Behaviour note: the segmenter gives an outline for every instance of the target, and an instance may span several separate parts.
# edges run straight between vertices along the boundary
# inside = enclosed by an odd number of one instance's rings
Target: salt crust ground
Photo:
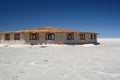
[[[103,38],[102,39],[98,39],[99,45],[88,44],[82,45],[47,45],[37,46],[21,45],[14,45],[0,44],[0,80],[120,80],[120,38],[106,38],[108,39]]]

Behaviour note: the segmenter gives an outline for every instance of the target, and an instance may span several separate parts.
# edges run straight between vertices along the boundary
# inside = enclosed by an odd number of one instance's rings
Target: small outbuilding
[[[80,32],[76,31],[63,28],[56,28],[49,26],[41,28],[34,29],[24,30],[23,30],[11,32],[1,32],[0,35],[0,43],[3,44],[29,44],[33,45],[42,44],[77,44],[92,43],[97,43],[97,33],[93,32]]]

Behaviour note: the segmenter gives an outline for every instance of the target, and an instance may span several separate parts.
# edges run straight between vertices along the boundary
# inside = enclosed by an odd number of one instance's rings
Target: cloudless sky
[[[86,31],[93,32],[97,32],[99,33],[99,37],[119,37],[120,39],[120,0],[0,0],[0,32],[7,31],[13,31],[25,29],[39,28],[45,26],[52,26],[62,28],[67,28],[79,31]]]

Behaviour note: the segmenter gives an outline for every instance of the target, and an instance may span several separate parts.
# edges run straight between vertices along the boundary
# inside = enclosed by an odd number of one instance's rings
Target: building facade
[[[1,32],[0,35],[0,43],[3,44],[28,44],[32,45],[45,44],[77,44],[92,43],[97,43],[97,33],[93,32],[80,32],[76,31],[63,28],[56,28],[49,26],[41,28],[27,30],[23,30],[12,32]]]

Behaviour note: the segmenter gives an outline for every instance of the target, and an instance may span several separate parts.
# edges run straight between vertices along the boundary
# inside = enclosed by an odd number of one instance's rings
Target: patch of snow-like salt
[[[108,73],[97,71],[95,72],[98,74],[106,75]]]
[[[112,77],[120,77],[120,74],[118,74],[114,73],[113,75],[112,73]]]
[[[93,44],[84,44],[81,46],[86,47],[95,47],[95,45]]]
[[[9,45],[7,44],[0,44],[0,47],[9,47]]]
[[[48,44],[36,45],[32,45],[20,44],[13,44],[15,45],[11,44],[0,44],[0,47],[6,47],[19,48],[40,48],[51,47],[55,47],[66,46],[68,45],[60,44]]]
[[[9,45],[9,47],[18,48],[28,48],[32,46],[30,45]]]
[[[6,47],[19,48],[27,48],[31,47],[31,45],[27,45],[23,44],[25,45],[17,44],[13,44],[15,45],[9,44],[0,44],[0,47]]]
[[[98,74],[103,75],[108,75],[114,78],[119,77],[120,77],[120,74],[116,73],[109,73],[98,71],[94,71]]]
[[[30,65],[35,65],[36,63],[35,62],[31,62]]]

